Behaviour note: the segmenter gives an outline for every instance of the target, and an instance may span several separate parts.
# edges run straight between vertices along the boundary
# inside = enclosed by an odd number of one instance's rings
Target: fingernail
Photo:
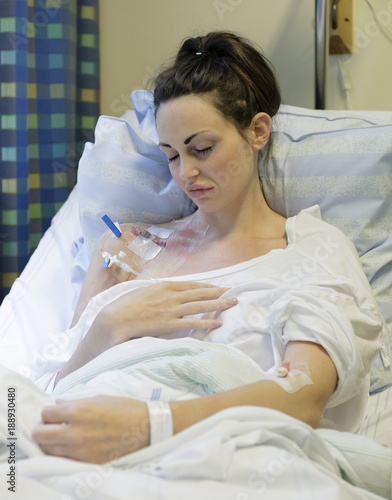
[[[227,301],[228,304],[231,305],[236,305],[238,303],[238,299],[236,298],[229,298]]]
[[[215,320],[213,323],[213,327],[215,328],[219,328],[223,324],[222,320]]]

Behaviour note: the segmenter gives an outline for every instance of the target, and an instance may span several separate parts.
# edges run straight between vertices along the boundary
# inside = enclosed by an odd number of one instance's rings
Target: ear
[[[260,112],[255,115],[252,120],[250,125],[251,137],[251,142],[253,150],[256,151],[261,150],[267,143],[270,135],[271,125],[271,117],[266,113]]]

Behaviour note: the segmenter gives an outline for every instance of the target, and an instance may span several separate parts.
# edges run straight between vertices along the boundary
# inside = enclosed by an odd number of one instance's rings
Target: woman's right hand
[[[157,336],[174,333],[181,330],[204,329],[214,329],[220,327],[223,322],[219,319],[202,319],[194,316],[204,313],[223,311],[237,304],[237,298],[221,298],[222,294],[230,289],[194,282],[169,282],[155,283],[146,287],[140,287],[125,294],[103,308],[97,317],[95,321],[100,332],[112,336],[112,344],[118,344],[134,338],[149,336]]]

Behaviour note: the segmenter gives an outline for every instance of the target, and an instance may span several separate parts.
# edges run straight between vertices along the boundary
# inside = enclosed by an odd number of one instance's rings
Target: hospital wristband
[[[146,402],[148,410],[150,425],[150,445],[153,445],[170,437],[173,436],[173,423],[171,410],[169,405],[167,402],[159,401],[148,401]]]

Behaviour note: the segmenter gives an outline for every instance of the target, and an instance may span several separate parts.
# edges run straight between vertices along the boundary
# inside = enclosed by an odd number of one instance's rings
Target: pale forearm
[[[309,389],[310,386],[305,387],[296,393],[290,394],[285,391],[277,384],[271,381],[261,381],[226,392],[205,397],[193,400],[170,402],[173,416],[173,429],[175,434],[196,423],[222,410],[236,406],[259,406],[278,410],[311,425],[313,427],[317,427],[322,413],[323,407],[322,401],[318,401],[314,396],[312,389]]]

